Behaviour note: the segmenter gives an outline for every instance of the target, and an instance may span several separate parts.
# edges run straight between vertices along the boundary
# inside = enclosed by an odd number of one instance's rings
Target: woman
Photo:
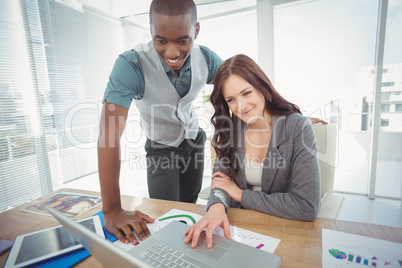
[[[215,108],[215,112],[211,120],[215,128],[212,144],[215,148],[217,155],[211,187],[211,193],[205,216],[196,224],[192,226],[185,232],[186,238],[185,243],[192,241],[192,247],[196,246],[201,231],[206,228],[207,248],[212,247],[212,233],[217,226],[223,227],[225,237],[230,238],[230,231],[228,218],[226,214],[229,207],[252,209],[276,216],[295,220],[312,221],[316,219],[320,206],[320,179],[318,163],[316,156],[316,145],[314,133],[310,120],[302,115],[298,107],[284,99],[274,88],[261,68],[250,58],[244,55],[236,55],[223,63],[214,77],[214,89],[210,98],[211,102]]]

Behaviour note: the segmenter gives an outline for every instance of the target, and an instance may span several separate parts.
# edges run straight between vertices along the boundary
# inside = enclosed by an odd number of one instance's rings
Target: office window
[[[43,54],[37,45],[41,40],[37,28],[38,24],[37,7],[33,1],[4,1],[0,9],[0,57],[2,62],[0,66],[0,201],[0,212],[30,199],[38,197],[61,186],[61,178],[48,163],[49,156],[53,156],[53,148],[47,146],[47,140],[53,133],[53,115],[49,103],[49,89],[45,80],[41,74],[46,72]],[[34,26],[30,33],[28,26],[28,22]],[[36,69],[34,65],[34,58],[38,59]]]
[[[4,1],[0,10],[0,57],[2,61],[0,67],[0,212],[58,189],[66,182],[96,172],[97,168],[96,144],[98,133],[99,107],[107,81],[117,55],[145,40],[149,36],[140,30],[133,31],[134,27],[76,5],[71,6],[66,2],[51,0],[36,1],[26,0]]]
[[[383,69],[383,74],[387,74],[388,73],[388,69]],[[374,69],[369,72],[372,74],[374,74],[375,70]]]
[[[389,125],[389,119],[381,119],[381,127],[388,127]]]
[[[390,98],[391,92],[382,92],[381,95],[381,100],[389,100]]]
[[[214,5],[198,5],[197,8],[201,29],[196,41],[196,43],[204,45],[210,48],[220,56],[224,60],[237,54],[245,54],[257,61],[258,56],[257,52],[257,23],[256,10],[252,8],[256,5],[256,0],[248,0],[246,1],[232,1],[217,3]],[[220,17],[219,13],[225,13],[230,15]]]
[[[336,167],[336,174],[334,190],[357,193],[367,193],[369,163],[368,158],[370,145],[371,113],[373,102],[373,77],[378,5],[378,0],[369,0],[362,2],[343,0],[336,1],[328,0],[319,1],[299,1],[294,5],[274,9],[275,59],[275,86],[282,95],[299,106],[304,114],[321,118],[331,123],[338,124],[339,130],[339,163]]]
[[[376,34],[379,1],[371,0],[360,2],[344,0],[337,1],[321,0],[319,1],[295,1],[293,5],[289,4],[274,10],[275,40],[275,85],[284,96],[299,105],[304,114],[322,118],[339,125],[339,164],[336,168],[334,191],[368,194],[369,182],[370,154],[373,116],[374,64],[377,33]],[[401,194],[402,162],[400,151],[402,151],[402,127],[400,114],[389,114],[391,103],[381,103],[382,117],[380,136],[378,144],[377,169],[376,195],[400,198]],[[398,0],[390,0],[388,6],[382,85],[388,89],[400,81],[402,66],[402,55],[400,51],[402,36],[400,29],[402,6]],[[393,102],[398,100],[396,96],[383,93],[380,97]],[[336,111],[329,108],[335,99],[339,103]]]
[[[377,160],[377,168],[375,186],[375,195],[396,198],[401,198],[402,160],[402,113],[389,113],[390,111],[393,112],[393,107],[383,107],[381,104],[381,118],[388,121],[388,126],[380,129],[379,134],[379,138]],[[402,61],[401,46],[395,43],[402,44],[402,32],[400,31],[402,8],[401,1],[397,0],[388,0],[388,6],[384,52],[384,65],[393,71],[383,76],[383,80],[390,88],[399,82],[402,76]],[[396,94],[391,94],[391,102],[397,102],[395,105],[395,112],[397,111],[397,104],[402,101]],[[392,92],[402,92],[402,87],[395,87]]]
[[[383,82],[382,85],[384,87],[390,87],[395,85],[395,82]]]
[[[390,112],[390,106],[392,105],[388,104],[381,104],[381,112]]]
[[[395,112],[402,112],[402,104],[395,104]]]

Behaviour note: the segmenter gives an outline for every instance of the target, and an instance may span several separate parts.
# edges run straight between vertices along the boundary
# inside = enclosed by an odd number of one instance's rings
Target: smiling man
[[[204,153],[205,133],[199,126],[192,102],[196,99],[203,85],[211,82],[222,61],[216,54],[206,47],[195,45],[194,42],[200,30],[200,26],[197,20],[196,6],[192,0],[153,0],[150,9],[150,29],[153,41],[138,46],[119,55],[112,70],[104,95],[98,144],[98,165],[106,229],[124,243],[137,243],[130,229],[134,229],[141,241],[150,235],[145,223],[154,221],[150,217],[137,211],[132,212],[123,210],[120,201],[119,177],[120,167],[120,138],[125,128],[129,108],[133,100],[140,113],[142,128],[147,138],[145,146],[147,154],[148,189],[150,198],[155,198],[195,203],[202,184],[204,165]]]

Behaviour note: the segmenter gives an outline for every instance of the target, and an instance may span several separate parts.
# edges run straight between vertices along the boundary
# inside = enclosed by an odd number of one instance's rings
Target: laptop
[[[201,234],[196,248],[192,249],[190,245],[184,243],[185,237],[184,233],[190,226],[177,221],[173,221],[128,251],[121,249],[114,245],[109,241],[101,238],[93,232],[53,209],[49,208],[49,212],[86,248],[104,267],[204,267],[208,268],[215,267],[223,268],[228,267],[270,267],[274,268],[279,267],[281,260],[279,256],[215,235],[213,237],[213,246],[210,250],[206,247],[205,232]]]

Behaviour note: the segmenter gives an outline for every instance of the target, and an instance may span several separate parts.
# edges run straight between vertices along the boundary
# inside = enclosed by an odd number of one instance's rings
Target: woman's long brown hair
[[[224,83],[231,75],[235,74],[241,77],[251,85],[263,95],[265,100],[265,108],[272,116],[281,115],[288,115],[292,113],[301,113],[298,106],[284,99],[275,89],[267,76],[259,66],[249,57],[243,54],[239,54],[228,59],[221,65],[214,77],[213,81],[214,87],[210,97],[210,100],[215,110],[211,120],[215,130],[212,140],[212,145],[215,149],[217,157],[223,167],[228,170],[228,176],[234,180],[239,170],[239,163],[236,162],[244,159],[237,159],[235,155],[236,147],[239,139],[238,135],[240,130],[238,124],[239,118],[232,114],[222,94],[222,88]]]

